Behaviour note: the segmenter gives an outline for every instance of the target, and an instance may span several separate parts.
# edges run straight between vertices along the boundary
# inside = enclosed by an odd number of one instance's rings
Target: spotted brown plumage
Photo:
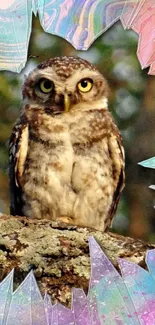
[[[104,231],[110,226],[117,207],[124,184],[124,157],[121,137],[118,129],[107,107],[107,99],[108,87],[105,79],[92,64],[82,59],[74,57],[61,57],[48,60],[39,65],[28,77],[23,88],[23,97],[24,101],[19,120],[14,127],[10,140],[10,164],[9,169],[11,201],[11,215],[23,215],[40,219],[45,218],[53,220],[60,220],[72,224],[90,227]]]
[[[19,176],[21,172],[20,159],[22,155],[20,154],[21,146],[23,149],[23,135],[28,126],[26,119],[24,116],[22,118],[18,120],[12,131],[12,132],[9,143],[9,171],[10,191],[10,213],[13,215],[22,215],[22,208],[23,204],[22,199],[22,189],[19,182]],[[26,152],[26,147],[25,149],[25,154]]]

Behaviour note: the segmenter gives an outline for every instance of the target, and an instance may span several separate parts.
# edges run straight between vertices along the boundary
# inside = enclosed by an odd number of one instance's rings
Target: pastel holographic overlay
[[[141,162],[137,163],[143,167],[148,168],[155,169],[155,157],[151,157],[153,158],[150,158]],[[155,190],[155,185],[150,185],[149,188],[153,190]],[[151,258],[150,259],[151,261]]]
[[[76,49],[81,50],[87,50],[88,48],[99,35],[100,35],[116,21],[119,19],[123,10],[125,2],[124,0],[120,1],[98,0],[66,0],[62,1],[60,0],[54,1],[48,0],[44,0],[43,8],[39,8],[40,16],[41,23],[45,31],[58,35],[64,38],[70,42]]]
[[[139,34],[138,57],[143,68],[151,65],[149,73],[154,74],[155,69],[154,56],[154,28],[155,4],[154,0],[1,0],[0,3],[0,70],[8,70],[20,72],[26,63],[29,40],[31,32],[32,18],[33,13],[39,15],[40,22],[45,32],[60,36],[68,41],[78,50],[87,50],[94,41],[99,36],[120,18],[124,28],[131,28]]]
[[[29,0],[26,1],[24,0],[17,1],[17,0],[6,1],[2,0],[0,2],[0,69],[3,70],[12,70],[10,71],[20,72],[25,65],[27,58],[27,52],[29,40],[31,32],[32,12],[32,2]]]
[[[153,158],[150,158],[139,163],[138,164],[144,167],[149,168],[155,169],[155,157],[151,157]]]
[[[126,10],[128,15],[130,12],[130,17],[128,21],[127,22],[127,17],[125,14],[121,19],[122,21],[124,16],[124,26],[127,28],[132,28],[135,32],[139,34],[139,40],[137,54],[142,68],[145,68],[150,66],[149,74],[155,74],[155,19],[155,2],[152,0],[143,0],[136,2],[138,3],[133,5],[132,10],[130,9]]]
[[[58,303],[54,305],[51,304],[50,298],[46,293],[44,299],[41,295],[32,271],[28,275],[21,285],[13,293],[13,271],[6,277],[0,285],[0,325],[10,325],[14,324],[19,325],[92,325],[151,325],[155,324],[155,250],[151,250],[147,252],[146,261],[149,271],[144,270],[135,264],[123,259],[119,259],[119,263],[122,275],[119,274],[104,253],[93,237],[90,237],[89,241],[90,245],[91,265],[91,276],[88,295],[86,295],[82,289],[73,288],[72,299],[72,307],[69,309]]]
[[[0,26],[1,30],[0,37],[0,69],[20,72],[25,65],[27,58],[27,52],[31,30],[32,18],[33,13],[39,15],[41,25],[46,32],[60,36],[64,38],[72,44],[77,49],[82,50],[86,50],[98,36],[102,33],[113,23],[120,17],[125,1],[93,0],[10,0],[12,1],[0,0]]]

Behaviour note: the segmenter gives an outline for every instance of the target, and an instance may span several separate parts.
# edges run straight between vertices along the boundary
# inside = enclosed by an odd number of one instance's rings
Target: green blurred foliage
[[[21,89],[25,76],[39,63],[51,57],[63,55],[75,55],[87,59],[98,67],[108,81],[110,89],[109,94],[109,108],[113,115],[122,134],[126,155],[126,186],[113,225],[113,230],[123,234],[128,234],[139,237],[154,240],[155,219],[153,205],[154,197],[154,193],[149,190],[148,186],[155,181],[155,177],[153,171],[144,169],[136,164],[140,161],[146,159],[154,155],[155,151],[155,133],[154,129],[155,117],[155,97],[154,92],[155,82],[155,78],[147,75],[147,71],[142,71],[136,55],[138,41],[138,37],[134,32],[124,30],[120,23],[117,23],[95,41],[88,51],[77,51],[65,40],[44,32],[41,27],[38,19],[34,17],[32,34],[29,49],[29,57],[25,69],[19,74],[8,72],[0,72],[0,208],[1,212],[9,213],[9,197],[7,167],[8,165],[8,149],[7,145],[11,130],[14,123],[19,114],[21,103]]]

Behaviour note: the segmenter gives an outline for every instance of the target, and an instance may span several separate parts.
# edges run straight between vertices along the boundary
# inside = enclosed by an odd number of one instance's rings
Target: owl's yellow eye
[[[41,79],[39,83],[40,90],[44,93],[46,93],[46,94],[51,92],[53,88],[53,82],[47,79]]]
[[[78,89],[82,92],[88,92],[92,89],[93,83],[92,79],[82,79],[78,84]]]

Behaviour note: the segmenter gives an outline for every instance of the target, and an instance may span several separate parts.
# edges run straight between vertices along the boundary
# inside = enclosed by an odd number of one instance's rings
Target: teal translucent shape
[[[155,282],[153,278],[150,273],[143,269],[139,266],[138,265],[123,259],[119,261],[119,262],[124,282],[127,288],[135,308],[137,317],[139,320],[141,325],[152,324],[154,324],[153,323],[155,319]]]
[[[140,165],[144,167],[149,168],[155,169],[155,157],[153,157],[151,158],[138,163]]]

